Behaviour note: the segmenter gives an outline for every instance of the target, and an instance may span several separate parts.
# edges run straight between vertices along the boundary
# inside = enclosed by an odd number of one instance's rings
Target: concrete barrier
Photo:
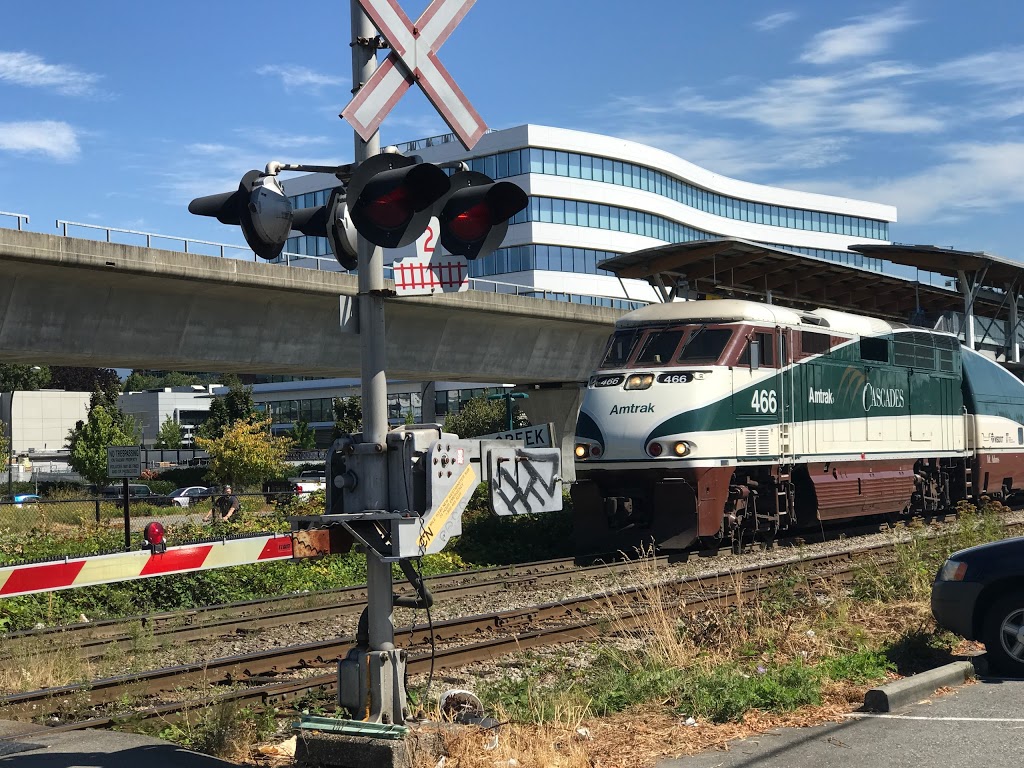
[[[931,695],[935,690],[942,687],[962,685],[966,680],[975,676],[975,668],[971,661],[957,661],[928,671],[901,679],[877,688],[872,688],[865,693],[864,709],[875,712],[888,712],[916,702]]]

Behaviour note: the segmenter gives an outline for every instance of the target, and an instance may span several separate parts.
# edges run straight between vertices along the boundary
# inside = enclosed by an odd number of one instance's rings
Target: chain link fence
[[[81,556],[124,549],[125,540],[130,541],[132,550],[143,548],[142,532],[148,523],[158,521],[166,527],[177,527],[190,533],[192,538],[219,536],[235,532],[220,522],[220,513],[216,509],[209,523],[203,521],[220,495],[216,493],[207,498],[189,500],[187,506],[180,506],[166,497],[130,498],[126,522],[123,498],[95,497],[51,499],[29,494],[18,496],[12,501],[0,501],[0,566],[41,559]],[[296,497],[292,491],[265,493],[233,493],[239,500],[240,510],[233,518],[256,530],[276,530],[285,522],[286,506]]]

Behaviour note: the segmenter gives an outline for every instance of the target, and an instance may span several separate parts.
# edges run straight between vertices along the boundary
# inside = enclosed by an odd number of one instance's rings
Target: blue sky
[[[1024,258],[1018,232],[1024,209],[1024,3],[1008,0],[920,0],[895,4],[868,2],[680,2],[676,0],[479,0],[440,51],[440,58],[492,129],[530,122],[621,136],[657,146],[721,174],[752,181],[896,204],[901,220],[890,233],[896,241],[939,244]],[[227,242],[242,242],[234,229],[186,214],[190,198],[234,188],[243,172],[272,160],[315,163],[348,162],[352,154],[352,131],[337,115],[350,97],[349,9],[347,0],[141,3],[119,0],[97,3],[54,0],[5,8],[0,40],[0,210],[27,213],[33,230],[51,232],[56,218]],[[381,135],[384,144],[448,132],[425,98],[413,88],[385,122]],[[427,4],[422,0],[405,0],[403,7],[414,18]]]

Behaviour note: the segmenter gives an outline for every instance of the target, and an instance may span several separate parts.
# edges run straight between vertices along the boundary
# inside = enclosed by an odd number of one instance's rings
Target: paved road
[[[106,731],[79,731],[35,737],[27,736],[19,737],[19,733],[23,733],[27,724],[0,720],[0,768],[230,768],[236,764],[188,751],[175,745],[151,737]]]
[[[846,721],[809,728],[787,728],[731,743],[729,752],[714,751],[660,762],[658,768],[819,768],[826,766],[833,768],[903,768],[907,766],[926,766],[971,765],[986,768],[1019,768],[1024,737],[1024,681],[991,677],[960,688],[955,692],[884,715],[855,714]]]

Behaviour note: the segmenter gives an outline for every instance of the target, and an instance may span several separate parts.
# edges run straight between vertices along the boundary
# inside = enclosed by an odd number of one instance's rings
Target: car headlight
[[[965,577],[967,570],[967,563],[950,559],[946,561],[940,570],[938,576],[938,581],[962,581]]]

